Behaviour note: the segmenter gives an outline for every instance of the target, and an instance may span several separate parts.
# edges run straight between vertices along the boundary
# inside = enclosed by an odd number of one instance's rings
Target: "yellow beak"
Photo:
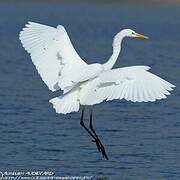
[[[149,39],[150,38],[142,34],[137,33],[135,34],[137,38]]]

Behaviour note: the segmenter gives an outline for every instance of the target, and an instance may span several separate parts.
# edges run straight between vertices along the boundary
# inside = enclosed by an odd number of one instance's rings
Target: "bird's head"
[[[121,36],[128,37],[141,38],[146,39],[150,39],[148,37],[142,34],[140,34],[134,31],[134,30],[129,29],[125,29],[119,32],[121,33],[119,33]]]

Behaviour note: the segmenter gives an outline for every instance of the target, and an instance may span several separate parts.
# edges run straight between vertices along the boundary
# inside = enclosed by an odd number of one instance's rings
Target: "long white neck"
[[[119,33],[114,37],[113,42],[113,53],[107,62],[103,64],[104,70],[108,70],[112,69],[112,68],[114,65],[120,53],[121,49],[121,45],[122,41],[125,36],[124,34],[120,32],[121,33]]]

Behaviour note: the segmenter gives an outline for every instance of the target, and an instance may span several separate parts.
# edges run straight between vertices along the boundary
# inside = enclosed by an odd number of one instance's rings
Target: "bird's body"
[[[20,39],[23,46],[31,56],[33,62],[43,80],[49,88],[50,90],[55,91],[61,89],[63,94],[50,100],[57,113],[67,114],[65,113],[78,112],[81,106],[98,104],[104,101],[107,101],[115,99],[125,99],[134,102],[150,102],[161,99],[165,99],[169,92],[173,90],[174,85],[147,71],[151,68],[147,66],[134,66],[112,69],[119,55],[123,38],[128,37],[148,38],[146,36],[139,34],[132,30],[126,29],[119,32],[113,39],[113,51],[112,55],[107,62],[103,64],[95,63],[90,65],[83,61],[74,48],[65,29],[62,25],[59,25],[55,28],[37,23],[29,22],[20,34]],[[101,151],[103,152],[100,141],[98,141],[98,137],[94,136],[94,138]],[[82,120],[83,118],[83,112],[82,114]]]

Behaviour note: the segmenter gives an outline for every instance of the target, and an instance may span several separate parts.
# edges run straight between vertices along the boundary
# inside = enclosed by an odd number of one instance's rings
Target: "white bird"
[[[61,96],[53,98],[49,102],[53,104],[53,106],[57,113],[65,114],[79,111],[81,105],[82,107],[81,120],[81,124],[91,136],[96,144],[98,149],[106,159],[108,159],[104,147],[95,132],[92,125],[92,110],[90,114],[90,130],[85,126],[83,122],[84,107],[98,104],[104,101],[109,101],[115,99],[125,99],[134,102],[152,102],[157,100],[164,99],[168,96],[175,86],[148,71],[151,68],[147,66],[134,66],[112,69],[118,57],[121,50],[121,45],[123,38],[128,37],[144,38],[147,39],[149,38],[130,29],[125,29],[116,34],[113,40],[113,53],[107,62],[103,64],[96,63],[92,64],[88,64],[82,60],[75,50],[65,29],[62,25],[58,25],[57,28],[52,27],[33,22],[29,22],[21,32],[19,37],[23,46],[28,53],[30,53],[31,59],[42,79],[51,91],[55,91],[60,89],[64,92]]]

